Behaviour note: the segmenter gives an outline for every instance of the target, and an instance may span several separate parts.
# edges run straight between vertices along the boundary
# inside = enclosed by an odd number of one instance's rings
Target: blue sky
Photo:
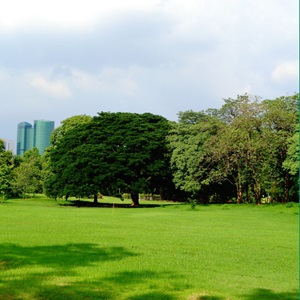
[[[17,123],[24,121],[32,122],[37,119],[54,120],[57,127],[66,118],[81,114],[95,115],[101,111],[149,112],[161,115],[170,120],[177,120],[177,112],[191,109],[195,111],[221,107],[224,98],[235,97],[246,92],[267,99],[298,93],[299,7],[298,0],[184,0],[112,0],[108,1],[96,0],[75,1],[63,0],[11,0],[1,5],[0,18],[0,138],[16,140]]]

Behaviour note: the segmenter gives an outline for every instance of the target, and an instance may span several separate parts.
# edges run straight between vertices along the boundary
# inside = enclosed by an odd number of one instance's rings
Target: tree
[[[218,162],[216,170],[212,170],[212,174],[216,177],[218,176],[228,180],[232,180],[236,187],[237,193],[237,203],[242,202],[244,195],[248,202],[252,195],[254,196],[256,203],[260,203],[261,198],[264,191],[269,191],[276,178],[282,178],[282,157],[285,157],[286,142],[289,128],[293,126],[296,115],[292,108],[294,106],[285,99],[283,103],[281,98],[274,101],[261,102],[259,98],[245,94],[234,99],[227,99],[222,107],[219,111],[219,118],[225,122],[224,127],[209,142],[210,150],[208,159]]]
[[[207,176],[211,166],[207,166],[205,158],[206,150],[204,146],[207,140],[217,132],[221,123],[215,117],[208,115],[203,112],[198,112],[189,111],[185,112],[180,112],[178,123],[173,123],[172,128],[168,137],[168,144],[172,152],[171,159],[171,167],[173,174],[173,180],[176,187],[190,194],[190,196],[206,202],[208,197],[208,192],[209,180]]]
[[[201,120],[206,119],[207,119],[207,115],[206,113],[202,111],[200,112],[196,112],[192,110],[182,112],[181,110],[178,114],[178,123],[181,124],[191,125],[199,123]]]
[[[13,170],[13,188],[16,193],[20,193],[24,199],[26,194],[30,193],[32,194],[40,192],[41,194],[43,184],[42,157],[41,157],[37,148],[33,148],[25,152],[20,163],[20,165]]]
[[[283,167],[287,170],[288,170],[291,175],[295,175],[299,174],[299,124],[297,124],[295,132],[293,136],[289,138],[288,143],[287,157],[283,163]]]
[[[91,121],[93,117],[86,115],[76,115],[62,121],[60,126],[55,129],[51,135],[50,142],[51,140],[51,146],[46,149],[43,156],[44,160],[43,161],[43,173],[44,183],[43,185],[44,191],[47,196],[55,198],[59,197],[66,196],[66,200],[71,192],[66,190],[68,190],[69,184],[66,186],[60,186],[61,181],[57,179],[57,177],[52,171],[50,160],[52,155],[50,155],[52,147],[57,147],[68,131],[75,130],[85,124]]]
[[[14,165],[13,160],[13,155],[11,151],[5,151],[4,143],[1,139],[0,142],[0,195],[6,197],[11,193],[11,192],[12,170]]]
[[[269,147],[272,154],[272,158],[269,162],[272,167],[271,170],[272,179],[270,181],[270,185],[269,189],[273,191],[273,196],[277,198],[277,200],[288,201],[295,182],[291,174],[288,169],[283,167],[284,161],[287,159],[288,155],[289,142],[295,131],[295,127],[298,123],[299,117],[299,113],[298,109],[299,105],[299,94],[285,97],[280,97],[273,100],[266,100],[262,102],[264,109],[264,125],[267,133],[264,139],[268,140]]]
[[[92,119],[92,117],[87,115],[77,115],[66,119],[61,122],[61,126],[58,127],[52,132],[50,140],[52,146],[56,146],[59,142],[69,130],[73,129],[80,126],[81,125],[90,122]]]
[[[99,192],[110,195],[119,195],[125,192],[130,193],[134,206],[139,204],[138,192],[151,192],[151,190],[163,188],[164,183],[169,177],[169,170],[165,137],[169,129],[169,122],[163,117],[148,113],[142,114],[101,112],[90,121],[66,132],[64,136],[57,145],[50,150],[50,164],[53,174],[48,183],[48,189],[55,188],[57,195],[77,195],[81,196],[94,195],[94,201],[97,202],[97,196]]]
[[[287,170],[293,165],[297,169],[296,165],[286,161],[288,155],[295,160],[297,147],[296,143],[288,153],[289,142],[298,119],[298,95],[262,101],[257,97],[246,94],[233,99],[224,99],[225,104],[218,110],[208,110],[205,115],[198,113],[193,115],[192,111],[188,111],[186,115],[181,113],[179,123],[175,125],[171,133],[170,143],[172,150],[171,163],[176,186],[189,192],[203,194],[206,188],[220,182],[224,187],[225,182],[232,182],[236,189],[236,198],[238,203],[254,199],[258,205],[264,192],[270,193],[278,200],[288,201],[294,190],[295,180]],[[204,135],[205,123],[209,115],[215,122],[211,124],[207,123],[208,129]],[[212,124],[219,124],[214,131]],[[285,161],[285,169],[282,167]]]

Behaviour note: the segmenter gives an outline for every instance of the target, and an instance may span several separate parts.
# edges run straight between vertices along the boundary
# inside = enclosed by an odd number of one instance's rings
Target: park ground
[[[0,204],[0,299],[60,300],[99,299],[137,300],[152,299],[173,300],[177,299],[198,300],[262,300],[266,299],[295,300],[299,298],[299,204],[266,204],[258,206],[253,204],[198,205],[193,209],[190,205],[170,202],[154,201],[141,201],[141,208],[129,208],[124,206],[128,203],[115,198],[104,197],[99,207],[80,206],[77,202],[48,199],[40,194],[33,198],[4,200]]]

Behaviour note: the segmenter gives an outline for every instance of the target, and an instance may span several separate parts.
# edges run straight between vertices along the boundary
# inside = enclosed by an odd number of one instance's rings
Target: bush
[[[193,210],[194,210],[197,204],[197,201],[194,199],[189,198],[191,199],[188,200],[190,205]]]

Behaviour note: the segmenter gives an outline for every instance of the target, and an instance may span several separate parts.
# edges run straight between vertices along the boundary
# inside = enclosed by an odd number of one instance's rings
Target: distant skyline
[[[34,147],[38,149],[40,154],[43,155],[45,149],[50,146],[50,138],[53,131],[55,127],[55,122],[48,120],[34,120],[33,126],[30,122],[22,122],[18,124],[17,138],[16,153],[18,155],[23,155],[26,151],[30,150]]]
[[[62,120],[75,115],[85,114],[93,116],[102,111],[124,111],[141,113],[148,112],[161,115],[170,120],[177,120],[178,111],[194,110],[198,111],[210,108],[220,108],[224,98],[235,97],[246,92],[267,99],[298,93],[299,71],[299,0],[293,0],[213,0],[112,0],[108,1],[98,0],[73,1],[67,0],[26,0],[12,0],[2,3],[0,13],[0,137],[16,141],[18,124],[24,121],[45,119],[54,120],[57,128]]]

